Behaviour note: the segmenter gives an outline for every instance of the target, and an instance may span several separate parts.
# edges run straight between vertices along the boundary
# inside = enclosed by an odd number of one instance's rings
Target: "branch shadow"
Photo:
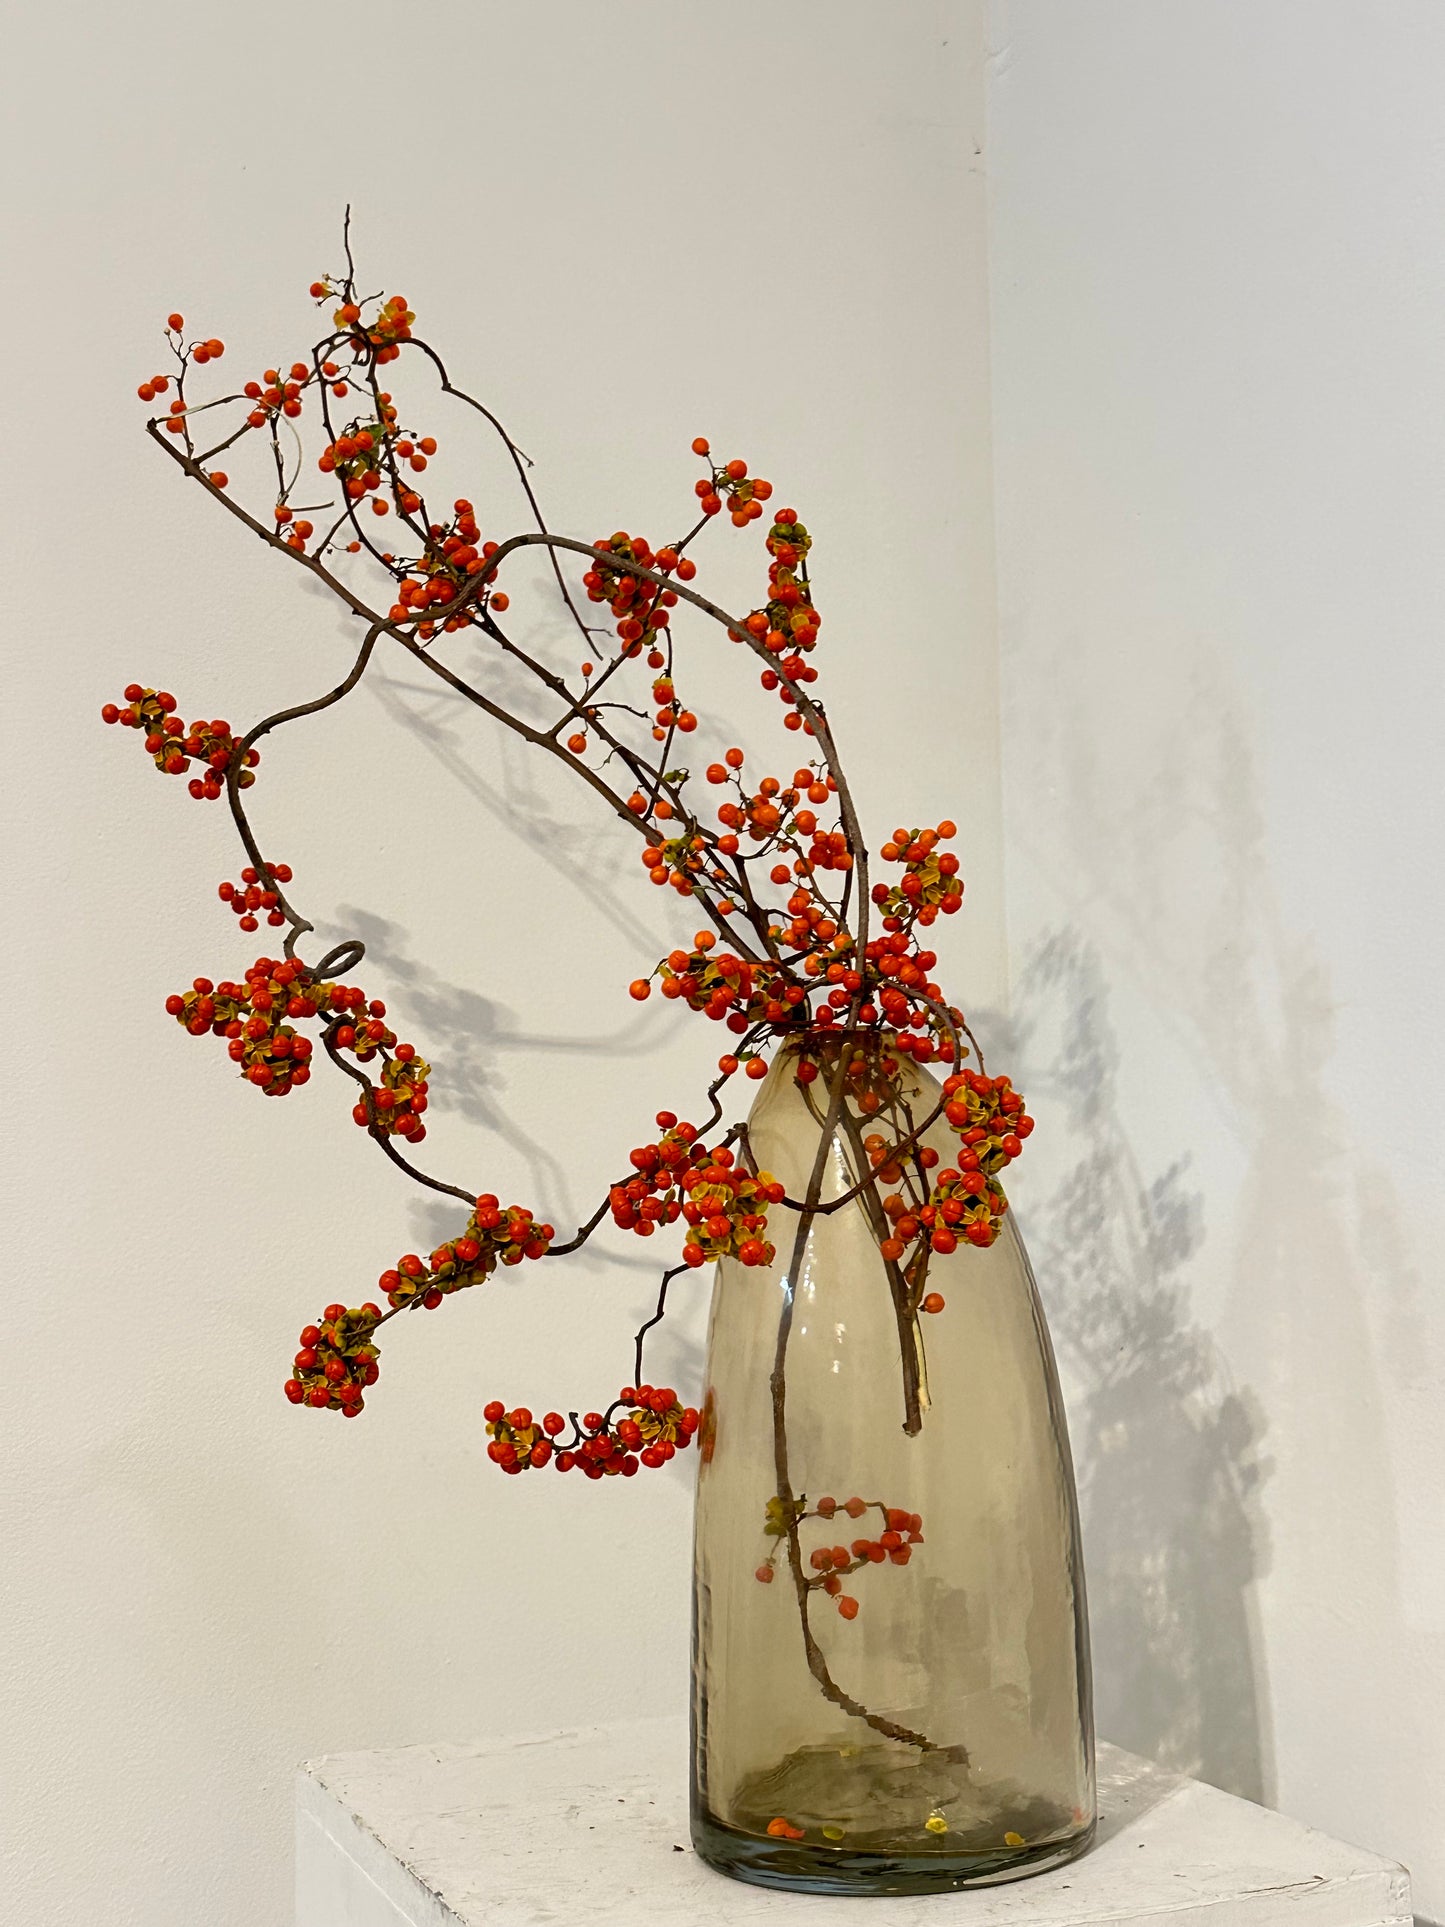
[[[486,814],[526,842],[535,856],[581,895],[591,910],[644,952],[666,946],[657,929],[629,912],[616,889],[624,869],[614,820],[604,816],[593,829],[584,827],[577,817],[559,811],[555,801],[535,779],[544,757],[499,726],[493,726],[444,682],[419,683],[374,669],[364,685],[394,723],[411,735]],[[498,700],[520,709],[529,690],[521,671],[505,660],[489,671],[488,689]],[[484,774],[474,738],[478,730],[491,727],[493,736]]]
[[[1188,1269],[1204,1242],[1201,1202],[1181,1161],[1150,1175],[1140,1171],[1125,1128],[1118,1092],[1119,1055],[1100,958],[1082,938],[1067,930],[1044,937],[1027,960],[1018,983],[1018,1006],[1030,1015],[1013,1040],[1027,1089],[1049,1094],[1070,1140],[1086,1147],[1048,1195],[1028,1208],[1029,1241],[1042,1279],[1066,1381],[1079,1472],[1099,1726],[1114,1744],[1257,1801],[1269,1796],[1272,1775],[1252,1593],[1268,1550],[1258,1498],[1271,1467],[1260,1451],[1266,1427],[1258,1399],[1230,1382],[1223,1357],[1192,1311]]]
[[[506,1141],[509,1152],[525,1161],[533,1196],[544,1202],[538,1216],[555,1216],[560,1225],[579,1214],[568,1168],[545,1144],[522,1128],[506,1108],[496,1060],[504,1053],[521,1049],[572,1055],[582,1053],[629,1058],[637,1052],[637,1025],[630,1025],[609,1037],[594,1034],[538,1036],[516,1028],[505,1006],[473,990],[455,984],[411,956],[406,933],[397,924],[354,905],[342,905],[336,914],[347,932],[365,941],[368,959],[406,993],[408,1015],[423,1043],[423,1054],[435,1058],[428,1093],[433,1111],[454,1113]],[[410,1200],[415,1233],[430,1248],[457,1234],[458,1201],[423,1194]],[[612,1269],[648,1275],[655,1269],[650,1262],[608,1249],[601,1240],[587,1248],[594,1262]]]
[[[1290,928],[1275,879],[1250,715],[1222,658],[1201,649],[1176,711],[1125,756],[1120,718],[1061,654],[1020,781],[1048,779],[1050,801],[1015,839],[1015,861],[1049,913],[1018,981],[1026,1073],[1059,1107],[1060,1137],[1078,1142],[1074,1166],[1029,1216],[1074,1399],[1102,1729],[1121,1743],[1256,1800],[1276,1797],[1275,1699],[1291,1734],[1327,1679],[1338,1746],[1369,1747],[1380,1720],[1379,1683],[1350,1685],[1363,1645],[1429,1663],[1429,1647],[1404,1613],[1400,1531],[1386,1387],[1424,1369],[1417,1269],[1391,1178],[1330,1086],[1337,1002],[1315,940]],[[1193,1136],[1203,1162],[1196,1189],[1187,1162],[1147,1169],[1148,1123],[1120,1100],[1120,1027],[1127,1034],[1130,1088]],[[1439,1753],[1407,1691],[1390,1708],[1425,1756]],[[1249,1361],[1250,1388],[1231,1383],[1222,1344]],[[1283,1755],[1295,1793],[1311,1768],[1295,1743]],[[1279,1531],[1271,1544],[1261,1517],[1266,1484]],[[1308,1779],[1326,1823],[1331,1789]],[[1350,1587],[1348,1611],[1328,1598],[1331,1582]],[[1264,1412],[1270,1416],[1272,1457],[1263,1458]],[[1208,1329],[1194,1299],[1209,1291]],[[1260,1617],[1267,1569],[1271,1617]]]
[[[578,1198],[570,1165],[520,1124],[508,1102],[507,1059],[518,1053],[570,1061],[582,1055],[631,1063],[658,1041],[656,1018],[633,1005],[613,1030],[544,1034],[524,1027],[505,1003],[455,982],[416,958],[404,926],[355,904],[342,903],[335,912],[338,937],[362,939],[371,963],[405,996],[408,1026],[433,1068],[429,1094],[433,1112],[456,1115],[506,1144],[509,1159],[522,1161],[537,1214],[556,1223],[563,1238],[595,1207],[596,1197]],[[633,949],[650,958],[669,948],[667,934],[629,910],[624,880],[634,879],[630,845],[609,815],[587,821],[563,810],[546,779],[547,762],[441,682],[373,668],[363,685],[391,722],[418,743],[484,816],[526,845],[529,862],[540,864],[580,899],[579,908],[607,924]],[[647,1375],[655,1382],[702,1383],[706,1309],[674,1284],[667,1321],[647,1338]],[[625,1293],[633,1279],[650,1315],[664,1258],[630,1238],[609,1245],[605,1224],[586,1246],[591,1266],[608,1272]],[[458,1234],[459,1201],[421,1191],[409,1198],[410,1233],[421,1250]],[[537,693],[527,672],[503,656],[487,662],[487,692],[517,713],[529,714]],[[631,1337],[618,1350],[631,1373]]]

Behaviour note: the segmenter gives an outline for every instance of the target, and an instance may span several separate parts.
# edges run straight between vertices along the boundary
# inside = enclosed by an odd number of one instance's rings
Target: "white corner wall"
[[[1068,1363],[1084,1483],[1102,1731],[1412,1864],[1421,1914],[1445,1917],[1445,1281],[1439,977],[1445,583],[1445,14],[1434,5],[1260,0],[1002,0],[990,12],[988,73],[994,395],[1010,955],[1023,1070],[1040,1125],[1017,1186]]]
[[[962,823],[973,914],[949,929],[951,975],[986,1012],[1005,988],[987,413],[980,8],[966,0],[921,4],[506,0],[223,8],[83,3],[14,9],[7,28],[4,221],[6,367],[8,1080],[0,1459],[1,1918],[11,1927],[284,1927],[293,1764],[319,1752],[666,1710],[686,1693],[689,1468],[608,1489],[502,1481],[483,1458],[486,1397],[585,1405],[621,1384],[658,1269],[634,1240],[455,1303],[390,1340],[376,1397],[355,1426],[290,1409],[279,1395],[298,1328],[333,1296],[368,1295],[383,1264],[455,1226],[380,1163],[328,1078],[272,1106],[163,1016],[163,996],[198,972],[230,974],[251,959],[214,890],[238,863],[221,810],[195,805],[97,714],[132,676],[174,687],[185,710],[245,720],[330,686],[349,646],[338,617],[189,492],[143,436],[135,385],[156,366],[168,309],[228,341],[222,374],[246,376],[311,341],[310,279],[336,261],[346,199],[367,281],[402,293],[528,451],[559,529],[674,533],[692,497],[694,434],[748,457],[815,528],[826,694],[878,839],[903,815]],[[662,1103],[685,1109],[717,1057],[717,1038],[624,991],[681,930],[589,807],[386,660],[351,704],[266,751],[255,819],[331,936],[360,931],[372,944],[365,972],[436,1065],[435,1164],[575,1224]],[[442,471],[503,534],[520,514],[495,457],[442,422]],[[702,1289],[654,1354],[655,1372],[698,1383]],[[762,542],[716,530],[723,598],[752,599]],[[579,930],[604,997],[542,988]],[[743,741],[794,745],[753,702]]]

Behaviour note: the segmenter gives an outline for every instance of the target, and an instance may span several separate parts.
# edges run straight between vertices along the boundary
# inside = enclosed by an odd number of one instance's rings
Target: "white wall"
[[[230,344],[222,372],[246,374],[310,341],[309,280],[335,262],[346,198],[367,280],[401,292],[527,448],[560,529],[673,531],[691,494],[694,434],[746,455],[813,524],[831,706],[870,821],[960,819],[974,914],[949,930],[953,978],[986,1010],[1004,988],[987,416],[979,11],[962,0],[879,9],[860,0],[696,7],[655,0],[215,8],[89,4],[12,10],[6,114],[7,448],[10,1007],[0,1604],[6,1927],[278,1927],[288,1916],[290,1770],[300,1756],[680,1705],[687,1671],[688,1468],[619,1489],[503,1482],[483,1460],[485,1397],[584,1405],[621,1382],[655,1272],[633,1244],[458,1301],[387,1345],[378,1395],[355,1426],[292,1410],[279,1397],[296,1330],[335,1294],[355,1302],[399,1252],[452,1226],[377,1159],[327,1078],[273,1106],[237,1085],[213,1046],[185,1038],[160,1009],[169,989],[250,960],[214,890],[238,863],[223,818],[160,779],[97,712],[132,676],[175,688],[184,710],[245,720],[330,685],[349,645],[338,616],[188,492],[143,435],[135,384],[158,363],[161,318],[173,307]],[[716,1057],[717,1037],[626,1001],[625,983],[680,931],[589,808],[385,660],[370,691],[266,753],[255,819],[328,929],[372,938],[366,971],[437,1066],[436,1165],[575,1222],[663,1102],[684,1110]],[[454,435],[443,452],[498,534],[520,514],[495,456]],[[696,1384],[701,1292],[654,1366]],[[538,986],[579,930],[600,988]],[[724,595],[746,602],[761,565],[718,532]],[[793,745],[753,706],[743,740]],[[918,701],[925,671],[951,702]]]
[[[1017,1185],[1068,1353],[1085,1481],[1103,1729],[1414,1864],[1421,1913],[1445,1917],[1445,1476],[1441,1045],[1437,1019],[1445,522],[1444,14],[1432,5],[1001,0],[990,17],[989,118],[994,395],[1010,938],[1015,1002],[1040,1127]]]

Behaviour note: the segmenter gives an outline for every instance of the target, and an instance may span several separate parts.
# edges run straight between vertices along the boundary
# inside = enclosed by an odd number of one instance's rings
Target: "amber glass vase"
[[[769,1269],[720,1263],[713,1297],[696,1516],[694,1613],[692,1837],[712,1865],[755,1884],[832,1893],[915,1893],[1002,1881],[1055,1867],[1089,1845],[1095,1820],[1088,1634],[1074,1480],[1052,1349],[1027,1257],[1009,1212],[994,1244],[931,1257],[926,1311],[910,1311],[898,1268],[883,1259],[885,1181],[813,1220],[798,1252],[799,1215],[775,1206],[768,1228],[778,1253]],[[826,1133],[821,1204],[840,1198],[868,1173],[870,1121],[851,1100],[828,1132],[829,1055],[810,1086],[799,1083],[797,1045],[783,1048],[760,1089],[748,1126],[752,1158],[802,1200]],[[918,1123],[939,1103],[937,1081],[902,1059],[903,1103]],[[959,1142],[941,1118],[924,1139],[947,1164]]]

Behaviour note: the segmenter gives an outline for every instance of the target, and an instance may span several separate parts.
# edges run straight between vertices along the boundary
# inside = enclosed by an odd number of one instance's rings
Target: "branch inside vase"
[[[813,1588],[806,1572],[798,1527],[803,1508],[792,1486],[787,1421],[787,1359],[798,1286],[806,1259],[836,1133],[847,1114],[847,1061],[840,1052],[830,1081],[828,1105],[820,1120],[818,1142],[782,1285],[782,1297],[770,1385],[774,1462],[780,1522],[785,1533],[789,1574],[796,1598],[807,1666],[825,1697],[887,1739],[928,1752],[946,1752],[966,1764],[967,1754],[961,1746],[944,1747],[924,1734],[867,1707],[837,1683],[809,1622]]]

